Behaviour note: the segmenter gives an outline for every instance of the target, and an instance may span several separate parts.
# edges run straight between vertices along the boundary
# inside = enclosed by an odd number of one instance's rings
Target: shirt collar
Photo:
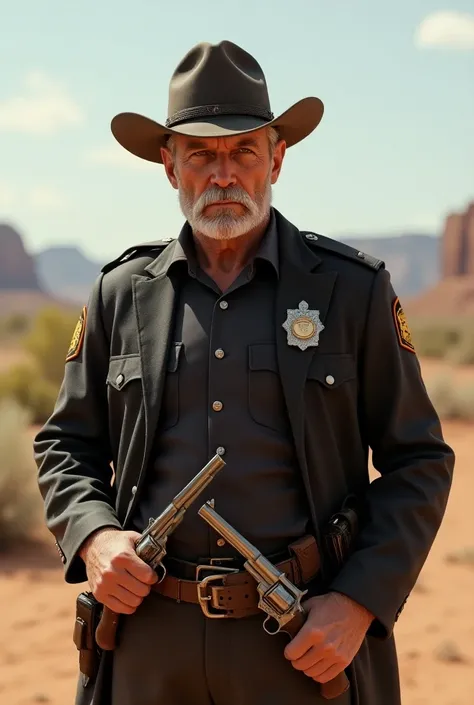
[[[177,239],[173,255],[168,265],[168,272],[170,267],[174,266],[176,262],[186,262],[188,266],[188,272],[191,276],[195,276],[198,266],[192,234],[191,227],[187,221],[183,226]],[[270,219],[268,225],[257,252],[255,256],[255,260],[262,260],[266,261],[272,265],[277,276],[279,276],[279,261],[278,238],[276,219],[274,209],[270,208]]]

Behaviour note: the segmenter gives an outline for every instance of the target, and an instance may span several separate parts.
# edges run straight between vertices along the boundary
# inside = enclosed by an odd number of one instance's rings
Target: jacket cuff
[[[386,640],[392,636],[395,624],[404,606],[408,596],[404,598],[401,604],[395,609],[389,605],[381,590],[374,589],[373,585],[368,588],[366,582],[358,579],[357,575],[340,573],[330,584],[328,590],[341,593],[367,609],[375,617],[370,626],[367,632],[368,635],[382,640]]]
[[[108,527],[122,529],[122,526],[113,512],[110,513],[102,511],[91,514],[82,515],[76,522],[71,522],[71,527],[67,529],[61,544],[56,540],[56,547],[61,557],[62,562],[64,566],[64,575],[66,583],[79,583],[87,581],[87,576],[85,564],[78,552],[84,542],[91,534],[99,529]]]

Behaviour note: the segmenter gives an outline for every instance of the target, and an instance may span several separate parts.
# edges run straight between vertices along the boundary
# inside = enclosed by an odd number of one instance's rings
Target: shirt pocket
[[[353,354],[320,354],[316,353],[310,365],[308,373],[308,379],[311,384],[317,382],[323,390],[327,390],[327,398],[332,399],[341,398],[349,392],[353,394],[354,382],[357,377],[357,373],[355,360]]]
[[[115,390],[120,392],[126,389],[129,384],[137,380],[141,380],[142,375],[141,370],[141,365],[140,356],[132,356],[113,358],[109,359],[109,366],[106,381],[107,385]]]
[[[278,367],[276,345],[272,343],[260,343],[249,346],[248,402],[249,414],[256,423],[279,432],[286,433],[289,427],[288,419]]]
[[[180,405],[180,400],[179,369],[183,342],[172,342],[170,348],[167,363],[166,374],[160,418],[160,430],[166,430],[171,428],[177,424],[179,419]]]

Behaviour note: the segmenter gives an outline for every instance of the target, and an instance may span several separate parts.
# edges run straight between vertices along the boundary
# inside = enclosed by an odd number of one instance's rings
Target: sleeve
[[[427,393],[421,374],[421,370],[401,304],[392,287],[389,272],[381,269],[375,277],[369,305],[363,348],[360,395],[360,420],[361,430],[372,450],[373,467],[381,474],[368,487],[365,498],[366,510],[363,524],[353,552],[339,574],[332,582],[330,589],[341,592],[367,608],[375,617],[368,634],[382,639],[390,637],[396,622],[425,562],[444,516],[452,481],[454,454],[443,438],[440,422]]]
[[[83,542],[93,531],[106,526],[121,528],[114,510],[115,491],[111,485],[112,473],[112,455],[109,442],[106,385],[109,356],[109,346],[102,321],[101,296],[102,274],[96,281],[76,327],[66,359],[63,379],[55,406],[51,416],[37,434],[33,444],[35,460],[38,468],[38,485],[43,498],[46,524],[56,540],[56,546],[63,562],[66,582],[74,583],[87,581],[84,562],[77,553]]]

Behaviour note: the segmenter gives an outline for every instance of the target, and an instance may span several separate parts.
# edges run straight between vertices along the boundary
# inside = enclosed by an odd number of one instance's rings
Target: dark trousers
[[[283,649],[289,638],[284,634],[270,636],[261,628],[264,615],[243,619],[207,619],[196,605],[175,602],[151,592],[134,614],[122,619],[119,645],[114,654],[112,705],[315,705],[322,703],[337,705],[350,705],[350,692],[332,701],[325,701],[319,694],[319,684],[293,668],[283,655]]]

